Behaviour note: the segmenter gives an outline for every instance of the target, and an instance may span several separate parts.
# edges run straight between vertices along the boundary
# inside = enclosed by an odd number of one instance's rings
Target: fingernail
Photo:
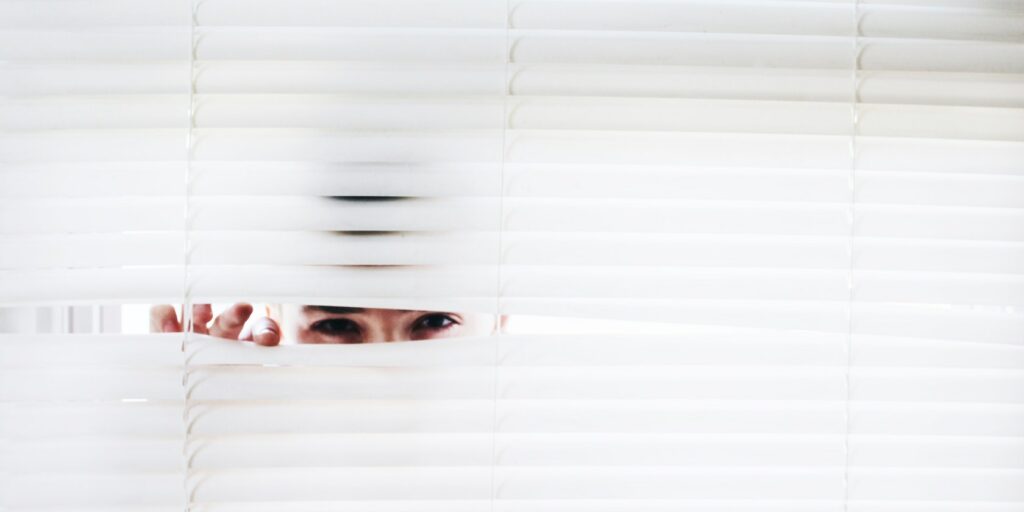
[[[264,326],[262,327],[258,327],[254,330],[253,339],[257,344],[266,346],[276,344],[276,342],[279,337],[277,331],[269,327]]]
[[[268,327],[257,327],[254,331],[254,336],[270,335],[274,335],[278,334],[276,330]]]
[[[164,322],[161,328],[161,332],[173,332],[177,331],[176,324],[174,321],[169,320]]]

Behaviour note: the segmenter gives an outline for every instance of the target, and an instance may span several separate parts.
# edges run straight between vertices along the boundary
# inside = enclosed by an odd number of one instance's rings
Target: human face
[[[281,323],[286,339],[300,343],[345,344],[375,343],[472,336],[484,336],[494,333],[498,326],[494,315],[430,311],[298,305],[281,305]]]

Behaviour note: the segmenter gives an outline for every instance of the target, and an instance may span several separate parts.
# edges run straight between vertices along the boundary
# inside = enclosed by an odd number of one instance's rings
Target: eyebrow
[[[361,313],[365,311],[365,308],[346,307],[338,306],[322,306],[309,305],[301,307],[303,312],[312,311],[319,311],[337,314],[348,314]]]
[[[301,307],[303,312],[312,311],[318,311],[335,314],[350,314],[365,313],[366,308],[355,307],[333,306],[306,305]],[[395,309],[394,311],[405,313],[415,312],[415,310]]]

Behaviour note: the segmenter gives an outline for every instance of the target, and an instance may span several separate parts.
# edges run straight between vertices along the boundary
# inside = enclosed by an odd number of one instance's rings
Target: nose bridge
[[[396,341],[403,341],[403,330],[400,322],[395,321],[388,317],[375,315],[368,320],[366,327],[363,343],[380,343]]]

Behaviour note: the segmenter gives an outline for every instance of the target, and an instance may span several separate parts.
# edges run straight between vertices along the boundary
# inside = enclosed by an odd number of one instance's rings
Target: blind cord
[[[510,0],[505,0],[505,45],[502,105],[501,156],[499,176],[499,195],[496,272],[495,305],[495,331],[493,360],[494,368],[494,375],[492,393],[492,456],[490,482],[490,511],[494,512],[497,495],[496,468],[498,461],[497,442],[498,420],[498,410],[501,343],[504,334],[501,323],[502,310],[501,306],[502,286],[504,215],[504,191],[507,148],[507,135],[509,118],[508,105],[511,89],[509,69],[512,57],[511,35],[512,15]]]
[[[859,130],[859,114],[858,105],[859,97],[860,23],[859,0],[853,0],[853,37],[852,41],[850,113],[851,129],[849,144],[848,191],[849,197],[847,216],[849,230],[847,248],[848,262],[847,285],[848,296],[847,305],[847,334],[844,346],[844,402],[843,473],[842,484],[843,490],[842,503],[843,511],[847,512],[849,507],[850,485],[851,417],[852,353],[854,271],[856,216],[856,206],[857,134]]]
[[[182,379],[183,405],[182,417],[183,427],[182,461],[183,469],[183,510],[187,512],[191,511],[192,497],[190,482],[192,459],[189,452],[191,424],[190,396],[191,390],[188,347],[192,337],[193,314],[190,293],[190,263],[191,245],[190,234],[191,212],[190,205],[192,177],[193,130],[195,126],[195,117],[196,75],[195,71],[196,49],[195,40],[198,0],[189,0],[189,48],[188,57],[189,79],[186,146],[186,155],[184,174],[184,218],[183,233],[184,237],[183,272],[182,328],[183,332],[181,350],[183,361]]]

